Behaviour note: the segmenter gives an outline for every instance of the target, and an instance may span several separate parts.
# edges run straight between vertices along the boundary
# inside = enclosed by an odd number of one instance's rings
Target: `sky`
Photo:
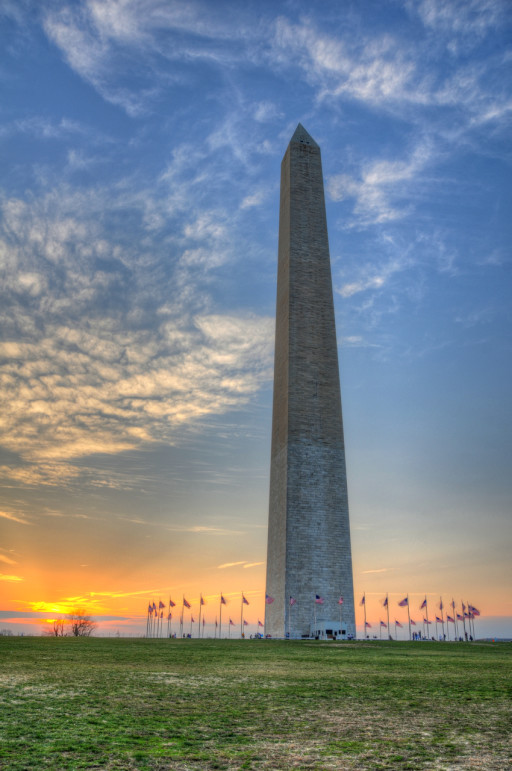
[[[512,7],[507,0],[176,1],[168,0],[0,0],[0,400],[0,629],[39,634],[51,620],[79,606],[95,617],[100,634],[144,634],[148,601],[188,600],[196,617],[202,592],[208,633],[218,613],[220,591],[229,601],[223,616],[240,620],[240,596],[245,593],[251,633],[264,614],[280,162],[299,121],[321,146],[332,266],[346,446],[357,622],[362,625],[361,595],[366,592],[368,622],[385,619],[382,600],[389,592],[392,623],[408,616],[396,603],[409,593],[412,618],[420,619],[419,603],[470,602],[482,611],[475,631],[484,636],[512,636],[510,548],[512,496],[511,315]]]

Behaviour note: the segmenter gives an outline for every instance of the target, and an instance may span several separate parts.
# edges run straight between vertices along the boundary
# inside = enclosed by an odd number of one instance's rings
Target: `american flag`
[[[153,602],[153,611],[156,612],[157,610],[156,604],[157,603]]]
[[[475,607],[471,605],[468,606],[470,612],[475,616],[479,616],[481,615],[479,610]]]
[[[398,606],[403,607],[409,606],[408,605],[408,601],[409,603],[408,597],[405,597],[405,598],[398,602]]]
[[[324,598],[316,594],[315,597],[315,603],[321,605],[325,604],[324,603]]]
[[[365,595],[363,595],[361,600],[360,603],[361,606],[365,605]]]
[[[174,602],[170,599],[169,602],[169,607],[175,607],[176,603]]]
[[[338,601],[338,605],[342,605],[344,601],[343,597],[341,595]]]
[[[258,622],[258,627],[263,627],[264,625],[259,619]]]
[[[233,625],[234,627],[234,623],[230,617],[229,621],[229,625]]]
[[[380,623],[380,627],[387,628],[387,624],[383,621],[381,619]]]
[[[148,613],[150,613],[151,614],[153,610],[152,605],[153,604],[149,603],[148,608]]]
[[[248,605],[249,605],[249,601],[245,598],[244,594],[242,592],[242,603]]]
[[[427,606],[427,602],[426,597],[421,604],[420,606],[420,610],[426,608]]]
[[[443,619],[436,615],[435,618],[436,622],[441,623],[443,623]]]
[[[365,627],[367,628],[371,628],[371,623],[367,622],[365,622]]]
[[[438,606],[441,611],[442,611],[444,607],[443,604],[442,599],[440,599],[439,606]]]
[[[429,625],[433,623],[431,621],[426,619],[427,618],[423,618],[423,623]]]
[[[457,620],[463,621],[464,618],[462,614],[457,613],[456,616]]]
[[[271,595],[266,594],[265,597],[265,603],[267,604],[271,604],[273,603],[275,598],[270,596]]]
[[[294,606],[297,602],[296,598],[290,596],[289,601],[290,606]]]
[[[172,619],[172,614],[173,613],[169,612],[167,617],[169,621],[170,620]]]
[[[204,599],[201,593],[200,600],[200,605],[203,606],[206,604]]]
[[[191,616],[191,623],[195,623],[195,620],[193,616]]]
[[[388,597],[387,595],[383,602],[383,607],[388,607]]]
[[[397,620],[395,620],[395,626],[402,628],[403,628],[403,625]]]
[[[220,603],[225,605],[226,604],[227,604],[226,600],[222,594],[222,592],[220,598]]]
[[[416,623],[412,618],[410,621],[411,625],[415,626],[416,624]]]
[[[159,601],[159,606],[158,606],[160,610],[164,608],[165,608],[165,606],[163,602],[161,601]]]
[[[455,623],[455,621],[453,617],[447,614],[447,618],[446,616],[448,622],[450,622]]]
[[[183,606],[189,609],[191,608],[191,606],[189,602],[183,596]]]
[[[243,626],[248,626],[249,624],[249,622],[248,621],[244,619],[243,624],[245,625]]]

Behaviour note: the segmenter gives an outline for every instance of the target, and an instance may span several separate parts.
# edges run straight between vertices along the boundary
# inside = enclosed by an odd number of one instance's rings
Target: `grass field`
[[[510,737],[512,644],[367,642],[339,643],[264,641],[158,640],[82,638],[0,638],[0,769],[17,769],[255,769],[509,769],[512,764]]]

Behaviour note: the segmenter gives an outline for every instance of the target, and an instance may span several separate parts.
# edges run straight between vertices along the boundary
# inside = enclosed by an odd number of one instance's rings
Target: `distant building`
[[[354,601],[345,455],[334,310],[320,148],[299,123],[282,160],[278,264],[273,414],[267,567],[265,632],[274,637],[355,636]]]

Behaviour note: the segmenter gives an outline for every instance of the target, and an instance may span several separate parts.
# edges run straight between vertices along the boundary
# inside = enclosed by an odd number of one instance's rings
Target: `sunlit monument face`
[[[267,569],[266,634],[282,637],[288,634],[293,638],[320,634],[341,637],[355,633],[352,569],[344,441],[333,299],[320,148],[299,123],[284,156],[281,169],[281,184],[271,469]]]

